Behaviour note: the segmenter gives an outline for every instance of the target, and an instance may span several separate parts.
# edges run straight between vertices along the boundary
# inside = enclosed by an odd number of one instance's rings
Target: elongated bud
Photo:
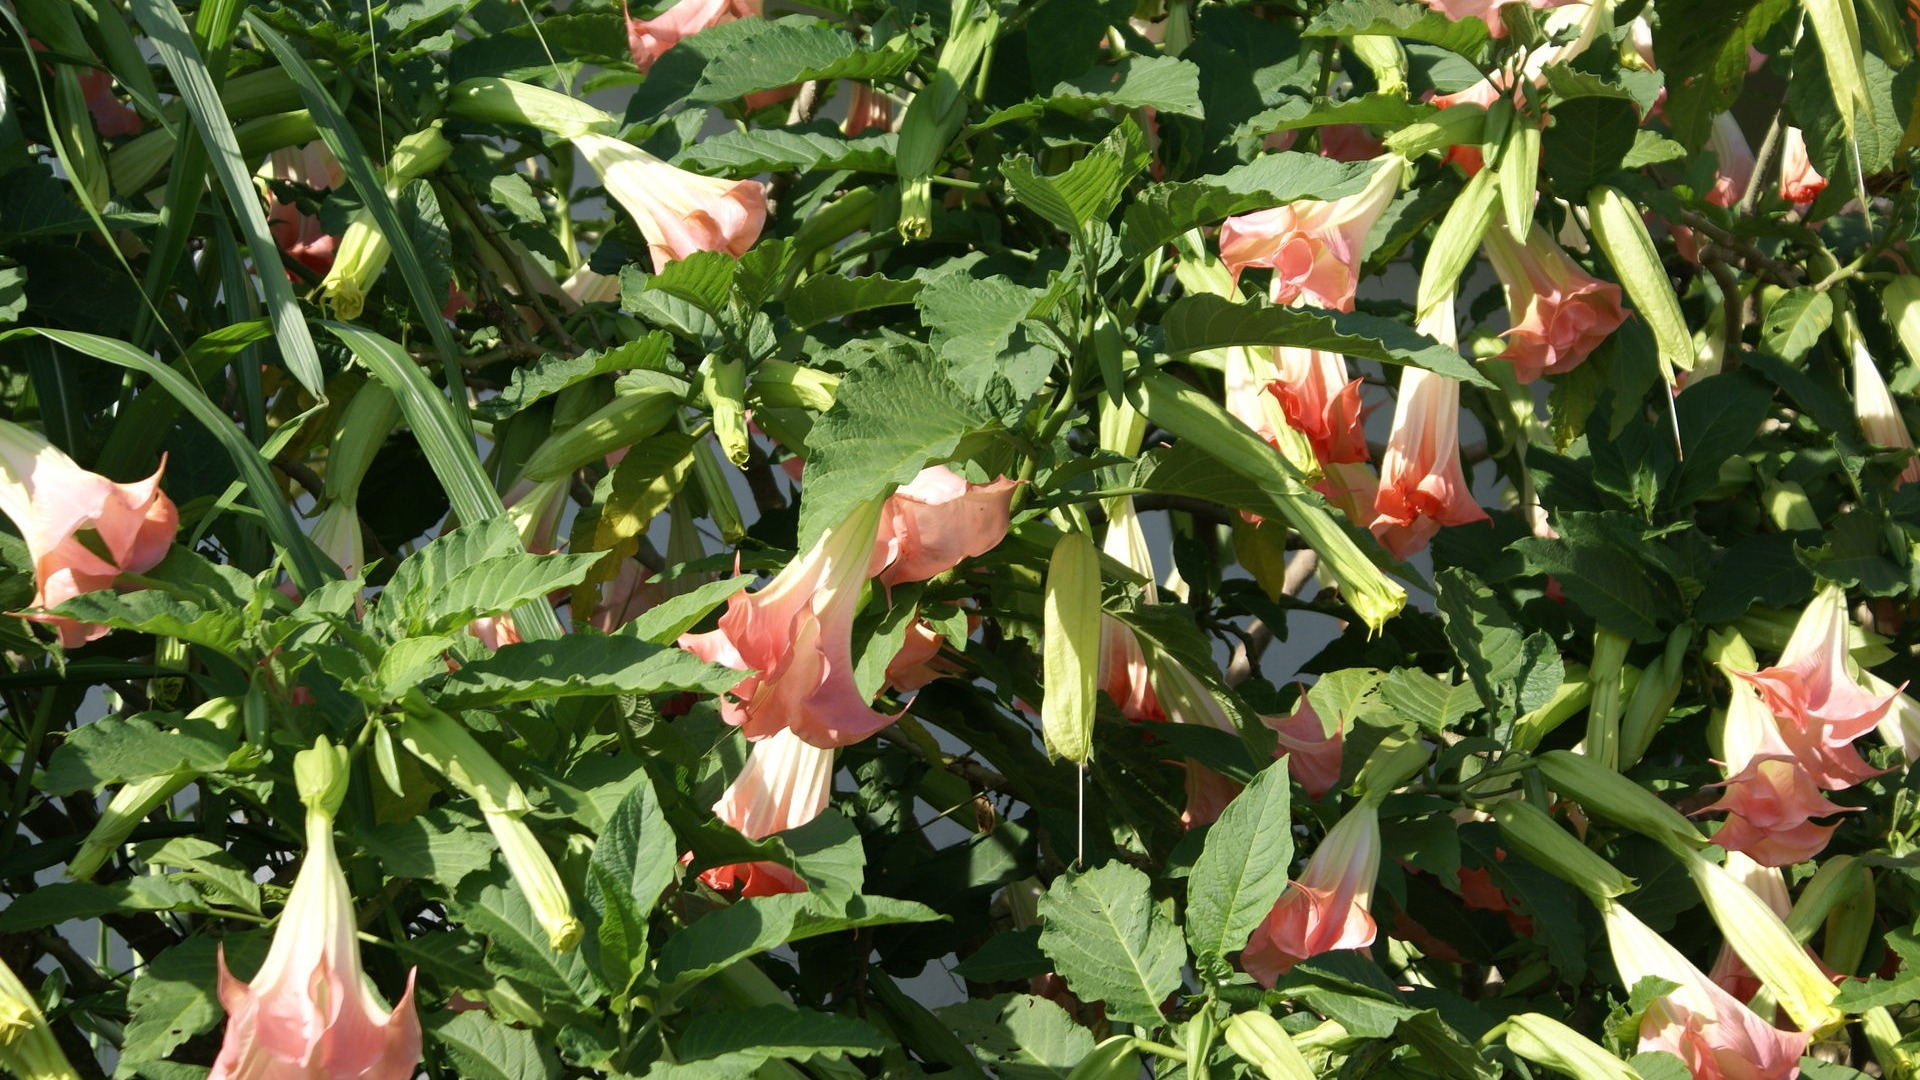
[[[1416,734],[1399,731],[1386,735],[1376,746],[1361,769],[1354,786],[1364,801],[1376,803],[1420,772],[1431,759],[1432,752]]]
[[[1621,684],[1626,655],[1631,642],[1625,636],[1599,627],[1594,634],[1594,659],[1589,671],[1588,680],[1593,689],[1583,750],[1587,757],[1611,770],[1619,769],[1619,719],[1623,703]]]
[[[1696,358],[1691,337],[1678,300],[1636,206],[1618,189],[1604,185],[1595,187],[1589,195],[1590,222],[1596,238],[1637,311],[1647,323],[1655,338],[1663,377],[1670,387],[1676,382],[1675,370],[1692,370]]]
[[[1187,1055],[1186,1080],[1212,1080],[1207,1065],[1207,1060],[1220,1034],[1218,1022],[1212,1006],[1202,1006],[1188,1022],[1183,1033],[1182,1047]]]
[[[1422,319],[1453,298],[1461,275],[1473,258],[1492,219],[1498,191],[1495,170],[1481,169],[1468,183],[1442,220],[1423,264],[1417,294],[1416,310]]]
[[[1882,302],[1886,318],[1893,327],[1910,361],[1920,362],[1920,275],[1902,274],[1893,278],[1883,289]]]
[[[321,290],[335,317],[348,321],[356,320],[364,311],[367,294],[383,272],[391,253],[390,243],[374,221],[370,212],[361,210],[351,218],[337,245],[334,262],[321,286]]]
[[[78,1074],[60,1047],[35,999],[4,961],[0,961],[0,1070],[27,1080],[78,1080]]]
[[[605,457],[608,453],[632,446],[662,429],[680,406],[678,395],[665,386],[643,386],[617,397],[577,423],[544,442],[527,461],[521,473],[522,479],[539,483],[558,479]]]
[[[76,69],[68,65],[60,65],[55,72],[54,112],[65,153],[63,164],[69,169],[69,181],[91,207],[98,209],[106,207],[111,191],[107,161],[85,100]]]
[[[298,753],[294,761],[294,771],[299,797],[311,813],[331,818],[336,815],[345,795],[350,777],[348,748],[332,744],[322,737],[317,739],[313,747]]]
[[[822,413],[832,407],[840,380],[837,375],[785,361],[767,360],[760,363],[754,371],[750,392],[755,403],[771,408],[801,408]]]
[[[750,446],[745,411],[745,368],[741,360],[725,360],[715,357],[707,373],[704,388],[715,434],[727,458],[735,465],[744,468],[749,458]]]
[[[578,99],[529,84],[495,77],[482,77],[462,81],[448,92],[448,110],[453,115],[489,123],[507,123],[527,125],[566,139],[590,132],[613,135],[620,127],[617,118]]]
[[[1692,632],[1690,627],[1683,625],[1671,633],[1662,656],[1645,670],[1631,694],[1621,726],[1620,744],[1620,761],[1623,768],[1639,762],[1666,718],[1678,694],[1684,675],[1684,663]]]
[[[439,168],[451,155],[452,147],[441,132],[440,123],[436,121],[428,127],[404,137],[396,143],[391,152],[385,171],[389,190],[395,190],[414,180],[423,178]]]
[[[1759,896],[1722,867],[1695,851],[1676,850],[1730,946],[1772,993],[1775,1000],[1803,1030],[1816,1031],[1839,1025],[1845,1018],[1832,1004],[1838,988],[1826,978],[1780,917]]]
[[[1406,53],[1397,38],[1383,35],[1356,35],[1348,40],[1348,46],[1373,74],[1379,93],[1404,96],[1408,93],[1408,66]]]
[[[1867,92],[1863,61],[1863,48],[1853,0],[1805,0],[1804,7],[1825,61],[1826,80],[1835,90],[1834,101],[1839,110],[1844,134],[1849,140],[1854,137],[1858,116],[1872,117],[1875,108]]]
[[[1224,1025],[1224,1036],[1229,1048],[1242,1059],[1258,1068],[1267,1080],[1315,1080],[1315,1074],[1304,1056],[1278,1020],[1263,1010],[1233,1014]]]
[[[723,470],[709,443],[703,440],[694,445],[693,477],[709,515],[718,529],[724,544],[733,545],[746,535],[747,528],[737,500]]]
[[[371,464],[399,421],[400,409],[392,391],[379,381],[370,379],[356,391],[335,428],[330,441],[322,493],[330,500],[350,498],[357,493]]]
[[[1463,103],[1444,108],[1424,119],[1413,122],[1387,136],[1383,141],[1386,148],[1410,160],[1435,152],[1442,152],[1455,145],[1471,146],[1482,142],[1487,124],[1487,111],[1478,105]]]
[[[168,773],[128,782],[115,792],[67,867],[68,877],[74,881],[89,881],[125,842],[133,830],[157,808],[170,800],[194,780],[191,773]]]
[[[1561,683],[1547,702],[1518,718],[1515,723],[1512,747],[1517,752],[1531,752],[1549,734],[1589,705],[1593,688],[1587,680],[1585,669],[1575,665],[1569,665]]]
[[[1541,130],[1533,118],[1518,114],[1508,129],[1498,167],[1500,192],[1506,227],[1515,242],[1525,244],[1532,226],[1541,155]]]
[[[1571,1027],[1540,1013],[1525,1013],[1509,1018],[1505,1025],[1505,1041],[1509,1049],[1518,1056],[1580,1080],[1640,1080],[1640,1074]]]
[[[1046,576],[1043,604],[1043,668],[1046,692],[1042,705],[1042,730],[1049,752],[1084,765],[1089,760],[1099,678],[1101,613],[1099,554],[1090,536],[1082,532],[1064,533],[1053,549]]]
[[[1693,854],[1709,843],[1687,819],[1657,797],[1633,781],[1587,757],[1556,749],[1534,759],[1548,785],[1595,815],[1601,816],[1657,841],[1677,854]]]
[[[910,101],[900,126],[896,165],[902,188],[898,228],[905,239],[922,240],[931,235],[931,176],[967,116],[967,90],[981,73],[990,47],[999,33],[998,8],[988,3],[981,11],[974,0],[952,0],[952,14],[947,39],[937,60],[933,78]]]
[[[1135,1038],[1130,1035],[1113,1035],[1099,1043],[1068,1075],[1068,1080],[1137,1080],[1141,1067]]]
[[[1634,881],[1559,826],[1546,812],[1520,799],[1504,799],[1494,804],[1493,813],[1505,846],[1595,898],[1620,896],[1636,888]]]

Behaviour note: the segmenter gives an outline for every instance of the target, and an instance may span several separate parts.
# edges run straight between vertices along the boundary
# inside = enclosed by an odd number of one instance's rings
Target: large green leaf
[[[1624,514],[1570,513],[1555,517],[1556,538],[1524,538],[1512,546],[1525,558],[1529,571],[1552,575],[1573,603],[1603,626],[1643,643],[1665,639],[1665,628],[1679,617],[1674,590],[1655,577],[1640,553],[1641,542],[1631,533],[1635,526]]]
[[[1423,368],[1473,385],[1491,388],[1494,384],[1454,350],[1395,320],[1359,312],[1327,312],[1232,301],[1214,295],[1193,295],[1173,303],[1162,320],[1169,354],[1179,355],[1229,346],[1290,346],[1342,353],[1350,357]]]
[[[741,959],[788,942],[798,915],[810,905],[812,899],[803,893],[742,899],[727,907],[709,913],[671,936],[661,948],[656,978],[669,989],[682,989],[705,979]]]
[[[1664,112],[1675,137],[1690,150],[1698,150],[1707,140],[1715,117],[1726,111],[1736,98],[1749,70],[1749,50],[1783,14],[1798,7],[1794,0],[1665,0],[1660,10],[1661,32],[1654,37],[1656,65],[1665,75],[1669,95]]]
[[[501,420],[568,387],[598,376],[638,369],[655,369],[668,360],[670,338],[664,332],[654,332],[605,350],[589,350],[578,355],[548,355],[528,366],[515,368],[508,384],[499,393],[476,406],[476,412],[490,420]]]
[[[1075,236],[1090,222],[1105,220],[1118,204],[1127,185],[1152,161],[1141,129],[1125,117],[1105,139],[1061,173],[1049,176],[1038,173],[1032,158],[1020,155],[1003,163],[1000,170],[1015,198],[1061,229]]]
[[[1167,909],[1152,902],[1149,877],[1137,869],[1115,861],[1080,875],[1061,875],[1038,903],[1043,923],[1040,946],[1054,960],[1061,975],[1080,999],[1105,1001],[1110,1016],[1148,1028],[1164,1023],[1160,1004],[1181,985],[1181,971],[1187,959],[1178,931]]]
[[[438,1023],[430,1023],[428,1030],[434,1041],[443,1049],[463,1080],[555,1080],[562,1075],[560,1064],[551,1047],[531,1030],[515,1026],[481,1011],[467,1011],[456,1014],[442,1013]]]
[[[491,616],[527,603],[543,601],[549,593],[578,584],[599,558],[598,554],[574,555],[535,555],[511,553],[487,558],[462,569],[429,596],[420,617],[426,633],[444,633],[458,628],[480,616]]]
[[[1060,83],[1049,94],[997,110],[979,122],[970,132],[988,129],[1008,122],[1033,120],[1050,111],[1080,117],[1106,105],[1133,108],[1149,107],[1170,114],[1198,117],[1201,113],[1199,68],[1191,62],[1164,56],[1129,56],[1110,66],[1096,67],[1085,75]]]
[[[738,99],[754,93],[817,80],[846,79],[865,81],[890,77],[905,72],[919,53],[908,41],[888,43],[876,48],[865,48],[850,32],[801,16],[788,16],[711,57],[687,99],[690,104],[709,104]]]
[[[820,169],[892,174],[899,136],[889,132],[848,138],[829,122],[788,128],[761,128],[724,132],[700,140],[677,157],[675,164],[700,171],[744,178],[764,173],[803,172]]]
[[[1221,174],[1191,181],[1155,184],[1130,201],[1124,215],[1123,245],[1134,255],[1154,250],[1190,230],[1235,215],[1269,208],[1301,199],[1332,200],[1362,190],[1375,167],[1368,163],[1339,163],[1315,154],[1292,151],[1266,155]]]
[[[1196,956],[1203,962],[1223,960],[1227,954],[1242,947],[1285,890],[1293,854],[1289,770],[1285,762],[1269,764],[1225,809],[1208,831],[1203,848],[1189,876],[1185,931]]]
[[[677,647],[661,646],[630,637],[573,636],[561,640],[507,644],[491,655],[472,661],[448,677],[440,696],[441,705],[461,709],[570,696],[596,696],[683,691],[718,693],[739,682],[742,673],[707,663]]]
[[[759,1059],[839,1060],[849,1055],[870,1056],[882,1053],[889,1044],[874,1027],[857,1018],[777,1005],[764,1005],[747,1009],[717,1010],[694,1017],[680,1035],[677,1055],[681,1061],[695,1061],[736,1053]]]
[[[96,791],[109,784],[127,782],[179,772],[207,773],[224,770],[231,754],[239,748],[238,737],[221,731],[208,720],[165,714],[144,713],[128,717],[109,716],[74,729],[54,753],[36,785],[49,794]]]
[[[602,892],[600,880],[617,881],[641,916],[649,914],[667,887],[678,877],[679,865],[679,844],[663,817],[652,785],[643,775],[620,801],[597,842],[591,862],[609,873],[607,879],[595,878],[588,883],[588,899],[596,903]]]
[[[1483,704],[1508,719],[1544,704],[1560,683],[1565,670],[1550,638],[1542,633],[1525,634],[1482,581],[1465,569],[1451,566],[1435,575],[1439,590],[1439,609],[1444,619],[1447,637]]]
[[[1470,58],[1477,57],[1487,44],[1491,36],[1485,19],[1468,17],[1456,20],[1433,8],[1389,0],[1336,0],[1308,25],[1303,35],[1348,38],[1361,35],[1393,37],[1426,42]]]

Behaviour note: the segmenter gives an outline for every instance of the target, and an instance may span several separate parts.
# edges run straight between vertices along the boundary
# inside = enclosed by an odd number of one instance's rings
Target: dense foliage
[[[592,0],[12,0],[0,4],[0,396],[1,627],[0,1069],[29,1077],[966,1077],[1913,1078],[1920,1049],[1920,806],[1906,763],[1920,748],[1920,469],[1908,423],[1920,385],[1916,12],[1893,0],[675,0],[658,9]]]

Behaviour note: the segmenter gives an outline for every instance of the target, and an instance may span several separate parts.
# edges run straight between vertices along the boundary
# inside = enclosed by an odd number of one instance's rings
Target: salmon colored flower
[[[866,83],[854,82],[849,84],[851,88],[848,114],[842,126],[843,134],[850,138],[870,131],[884,133],[892,130],[894,121],[892,104],[889,98]]]
[[[1369,530],[1396,556],[1404,559],[1425,546],[1441,527],[1488,519],[1485,511],[1474,500],[1461,466],[1459,454],[1459,382],[1411,365],[1403,370],[1395,413],[1380,468],[1380,480]],[[1420,329],[1449,346],[1456,346],[1451,297],[1423,319]]]
[[[1707,201],[1723,207],[1732,207],[1743,197],[1752,180],[1756,165],[1754,154],[1738,123],[1730,113],[1722,113],[1715,117],[1706,149],[1716,155],[1717,161],[1715,181],[1706,196]]]
[[[623,11],[631,57],[636,67],[644,74],[666,52],[684,39],[714,26],[762,13],[762,0],[680,0],[655,19],[635,19],[623,0]]]
[[[1381,852],[1378,807],[1371,801],[1362,801],[1336,823],[1311,856],[1300,878],[1291,883],[1264,921],[1254,931],[1241,957],[1242,968],[1267,988],[1301,960],[1333,950],[1365,948],[1374,942],[1377,927],[1369,909]]]
[[[1898,694],[1878,696],[1865,690],[1853,674],[1848,654],[1850,625],[1843,588],[1831,584],[1822,590],[1800,617],[1777,665],[1754,672],[1734,672],[1759,690],[1785,744],[1822,790],[1839,790],[1877,775],[1853,747],[1853,742],[1880,722]]]
[[[803,826],[821,815],[831,797],[834,750],[811,745],[789,729],[753,743],[745,767],[712,808],[716,817],[750,839],[757,840]],[[717,891],[737,890],[744,897],[806,891],[806,886],[791,869],[768,861],[714,867],[701,873],[701,881]]]
[[[944,636],[923,619],[916,619],[908,625],[901,647],[886,668],[885,679],[887,685],[900,692],[917,690],[930,682],[954,673],[943,665],[935,663],[945,642]]]
[[[1792,126],[1784,128],[1782,148],[1780,188],[1782,198],[1797,205],[1811,204],[1827,186],[1828,180],[1816,170],[1811,161],[1802,129]]]
[[[1152,688],[1143,651],[1131,629],[1115,617],[1103,614],[1101,621],[1100,687],[1116,704],[1125,718],[1137,721],[1164,721],[1166,717]]]
[[[1321,350],[1281,346],[1272,350],[1279,377],[1265,387],[1278,401],[1289,425],[1305,435],[1321,465],[1364,462],[1370,458],[1364,430],[1364,410],[1360,398],[1362,379],[1351,378],[1346,359],[1339,354]]]
[[[1220,255],[1236,281],[1247,266],[1273,269],[1272,298],[1277,305],[1299,303],[1341,311],[1352,311],[1359,267],[1366,253],[1368,234],[1399,190],[1404,163],[1397,154],[1378,158],[1372,179],[1361,192],[1332,201],[1302,200],[1266,210],[1227,219],[1220,228]]]
[[[1498,221],[1484,235],[1485,250],[1504,288],[1512,325],[1506,333],[1507,349],[1499,355],[1513,363],[1518,382],[1531,383],[1543,374],[1562,375],[1578,366],[1625,321],[1621,288],[1587,274],[1538,223],[1531,227],[1525,245],[1517,243]]]
[[[1728,817],[1713,841],[1726,850],[1739,853],[1764,866],[1789,866],[1806,860],[1823,850],[1836,826],[1815,823],[1812,819],[1838,814],[1843,808],[1829,802],[1816,782],[1781,736],[1779,725],[1753,687],[1739,678],[1731,678],[1731,699],[1722,727],[1721,754],[1728,774],[1723,797],[1701,812],[1726,812]]]
[[[653,580],[652,573],[633,558],[623,560],[614,577],[599,586],[599,600],[589,621],[596,630],[610,634],[664,600],[664,590],[661,584]]]
[[[1238,728],[1211,689],[1183,664],[1164,652],[1156,652],[1148,661],[1152,691],[1163,710],[1167,722],[1211,727],[1238,736]],[[1187,759],[1182,763],[1186,772],[1185,787],[1187,797],[1181,820],[1188,828],[1214,822],[1242,786],[1193,759]]]
[[[1275,756],[1286,756],[1290,775],[1313,800],[1321,799],[1338,784],[1342,774],[1343,732],[1337,727],[1330,733],[1304,694],[1294,713],[1288,717],[1262,716],[1263,723],[1278,737]]]
[[[1888,387],[1862,341],[1855,335],[1852,352],[1854,381],[1854,399],[1856,415],[1868,442],[1873,445],[1911,451],[1915,447],[1912,434]],[[1895,486],[1920,479],[1920,456],[1910,459],[1895,480]]]
[[[1004,539],[1009,527],[1012,495],[1019,482],[1003,477],[985,485],[973,484],[942,464],[923,469],[913,481],[897,489],[884,503],[870,571],[887,587],[929,579],[954,568],[964,559],[986,554]]]
[[[1500,8],[1509,4],[1522,3],[1531,8],[1543,10],[1564,6],[1577,0],[1422,0],[1428,7],[1445,15],[1454,22],[1476,17],[1485,23],[1492,37],[1499,38],[1506,36],[1506,29],[1499,13]]]
[[[282,252],[319,274],[325,275],[332,267],[339,238],[326,233],[317,216],[300,212],[296,204],[282,201],[278,194],[271,194],[267,219],[270,232]],[[345,181],[344,169],[323,141],[316,140],[301,147],[282,148],[272,152],[260,174],[268,179],[289,182],[315,191],[328,192],[341,188]]]
[[[757,242],[767,216],[766,185],[754,180],[738,181],[709,177],[679,169],[631,144],[609,136],[589,132],[575,136],[573,142],[602,180],[611,196],[634,218],[651,249],[655,270],[700,251],[720,251],[741,257]]]
[[[413,1000],[413,976],[393,1010],[383,1008],[361,966],[353,900],[333,846],[332,823],[346,785],[345,749],[321,745],[298,755],[295,768],[306,813],[307,854],[291,890],[265,961],[250,984],[233,977],[220,957],[218,995],[230,1019],[208,1080],[411,1080],[422,1057],[422,1035]],[[315,755],[324,755],[329,762],[315,766]]]
[[[502,613],[495,616],[487,616],[475,619],[467,627],[468,632],[478,639],[489,651],[496,651],[505,645],[521,643],[523,640],[514,623],[511,613]]]
[[[136,134],[143,130],[144,124],[139,114],[116,97],[113,92],[113,78],[106,71],[88,70],[80,75],[78,80],[84,96],[84,101],[98,134],[107,139]]]
[[[13,423],[0,420],[0,511],[14,522],[31,555],[37,589],[32,606],[51,609],[83,593],[114,588],[122,573],[142,573],[159,563],[171,548],[178,526],[178,508],[159,488],[165,461],[148,479],[122,485],[83,469],[43,437]],[[44,614],[25,616],[56,628],[63,647],[73,648],[105,635],[108,628]]]
[[[876,712],[855,684],[851,636],[881,513],[880,499],[862,504],[849,518],[825,532],[809,551],[792,561],[765,587],[751,594],[735,594],[713,632],[682,634],[678,643],[704,660],[749,673],[720,702],[721,717],[756,741],[789,729],[814,747],[831,748],[858,742],[892,723],[895,717]]]
[[[1361,124],[1331,124],[1319,128],[1319,152],[1321,156],[1340,162],[1356,162],[1372,160],[1380,156],[1385,150],[1384,142],[1374,135],[1370,129]]]
[[[1778,1030],[1702,973],[1686,957],[1616,901],[1604,898],[1600,903],[1615,964],[1623,983],[1630,987],[1647,976],[1677,982],[1680,986],[1651,1003],[1641,1019],[1639,1047],[1642,1052],[1667,1052],[1680,1057],[1696,1080],[1789,1080],[1799,1074],[1799,1061],[1807,1046],[1807,1034]]]

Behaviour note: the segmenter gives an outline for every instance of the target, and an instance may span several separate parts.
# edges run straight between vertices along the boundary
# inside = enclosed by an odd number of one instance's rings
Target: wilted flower
[[[1753,152],[1738,123],[1730,113],[1722,113],[1715,117],[1706,148],[1717,156],[1716,178],[1706,197],[1707,201],[1723,207],[1732,207],[1743,197],[1752,180],[1756,164]]]
[[[590,132],[577,135],[573,142],[602,180],[611,196],[634,218],[648,242],[656,270],[699,251],[717,251],[743,256],[759,238],[767,216],[765,184],[754,180],[737,181],[705,176],[679,169],[633,145],[609,136]]]
[[[1518,381],[1529,384],[1543,374],[1562,374],[1578,366],[1625,321],[1621,288],[1587,274],[1538,223],[1531,226],[1525,245],[1516,243],[1498,221],[1483,235],[1485,249],[1506,293],[1512,326],[1506,333],[1507,347],[1500,357],[1512,361]]]
[[[16,424],[0,420],[0,511],[15,523],[32,557],[37,590],[32,604],[37,608],[53,608],[83,593],[113,588],[122,573],[142,573],[160,562],[171,548],[178,526],[178,510],[159,487],[164,464],[147,480],[122,485],[83,469],[46,439]],[[73,648],[105,635],[108,628],[38,613],[25,617],[57,628],[62,646]]]
[[[854,683],[851,634],[881,513],[881,500],[871,500],[821,536],[809,551],[792,561],[767,586],[754,593],[733,595],[715,631],[681,635],[678,644],[707,661],[749,673],[720,703],[722,718],[756,741],[789,729],[816,747],[839,747],[863,740],[892,722],[894,717],[876,712]]]
[[[1802,128],[1787,126],[1783,133],[1780,185],[1781,198],[1797,205],[1806,205],[1814,201],[1827,186],[1828,180],[1816,170],[1811,162]]]
[[[1680,986],[1651,1003],[1641,1020],[1639,1047],[1644,1052],[1667,1052],[1678,1056],[1697,1080],[1788,1080],[1798,1074],[1800,1058],[1808,1043],[1807,1034],[1778,1030],[1709,979],[1682,954],[1613,899],[1601,899],[1600,904],[1615,964],[1622,980],[1629,987],[1648,976],[1678,982]]]
[[[753,743],[745,767],[712,808],[717,818],[755,841],[808,824],[824,811],[831,797],[834,751],[807,743],[789,729]],[[714,867],[701,873],[702,882],[719,891],[737,890],[744,897],[806,891],[806,885],[789,868],[769,861]]]
[[[423,1037],[413,1002],[413,979],[392,1011],[384,1009],[361,967],[353,900],[333,846],[332,822],[348,782],[345,750],[321,743],[297,756],[295,770],[306,815],[307,855],[290,892],[268,955],[251,984],[234,978],[220,959],[219,997],[230,1019],[209,1080],[410,1080],[420,1063]]]
[[[1299,880],[1292,882],[1260,926],[1254,930],[1241,958],[1242,967],[1264,986],[1270,987],[1298,961],[1333,950],[1365,948],[1375,940],[1376,926],[1369,909],[1381,851],[1378,807],[1372,800],[1364,800],[1337,822],[1312,854]]]
[[[623,8],[631,57],[637,68],[644,73],[665,53],[682,40],[717,25],[762,13],[762,0],[679,0],[665,12],[651,20],[634,18],[623,0]]]
[[[1459,382],[1411,365],[1404,369],[1392,424],[1380,468],[1380,480],[1369,530],[1396,556],[1405,558],[1424,547],[1441,527],[1488,519],[1486,512],[1474,500],[1462,469],[1459,453]],[[1455,344],[1451,296],[1423,320],[1419,328],[1449,345]]]
[[[1272,299],[1277,304],[1303,303],[1340,311],[1352,310],[1359,266],[1366,253],[1368,235],[1398,191],[1405,161],[1393,153],[1379,158],[1369,184],[1361,192],[1332,201],[1301,200],[1267,210],[1227,219],[1220,228],[1220,256],[1236,280],[1248,266],[1273,268]]]
[[[1009,528],[1012,495],[1019,482],[1004,477],[984,485],[971,483],[943,464],[923,469],[913,481],[897,489],[886,501],[882,510],[871,569],[881,582],[888,586],[929,579],[955,567],[964,559],[985,554],[1000,543]]]

